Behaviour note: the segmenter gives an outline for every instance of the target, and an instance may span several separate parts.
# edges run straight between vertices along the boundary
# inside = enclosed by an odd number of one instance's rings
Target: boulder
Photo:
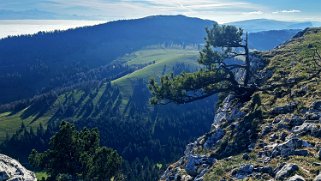
[[[187,175],[183,175],[181,179],[181,181],[192,181],[193,179],[191,176]]]
[[[288,179],[287,181],[305,181],[305,179],[301,176],[296,174],[296,175],[293,176]]]
[[[289,155],[303,156],[305,157],[309,155],[309,152],[308,151],[303,149],[304,150],[295,150]]]
[[[314,112],[310,111],[312,112],[306,112],[304,116],[305,119],[308,120],[319,120],[321,116],[319,111],[312,111]]]
[[[280,114],[285,114],[293,112],[297,107],[298,103],[296,102],[291,102],[288,104],[283,106],[275,107],[276,108],[272,109],[271,114],[277,115]]]
[[[245,152],[242,156],[242,159],[247,160],[251,159],[250,158],[250,156],[246,153]]]
[[[167,168],[162,176],[161,175],[160,181],[178,180],[182,180],[188,176],[179,166],[177,162],[171,165]]]
[[[253,173],[254,167],[253,165],[249,164],[245,165],[242,166],[238,169],[232,171],[232,175],[236,178],[239,179],[243,179],[249,175]]]
[[[208,157],[204,155],[190,155],[186,158],[186,162],[185,169],[188,174],[192,176],[196,176],[204,169],[206,169],[213,165],[213,164],[216,160],[216,159],[209,157]],[[201,167],[203,167],[203,169],[198,169]]]
[[[182,169],[178,169],[178,170],[174,177],[170,177],[166,179],[166,181],[168,180],[183,181],[191,181],[194,179],[189,175],[183,174],[179,171]]]
[[[280,156],[285,157],[292,155],[306,155],[308,154],[306,150],[305,151],[301,150],[297,151],[296,149],[302,148],[305,147],[311,147],[311,145],[305,141],[302,140],[298,138],[295,137],[288,140],[283,143],[277,145],[273,148],[272,153],[272,157]]]
[[[297,126],[292,129],[293,133],[304,135],[304,134],[308,134],[312,136],[319,137],[321,137],[321,125],[320,123],[305,122],[305,123],[301,124],[303,125]]]
[[[257,166],[259,167],[255,167],[253,171],[255,172],[264,173],[271,175],[273,175],[273,168],[270,166]]]
[[[202,181],[205,179],[203,178],[204,176],[208,171],[208,169],[206,168],[202,170],[197,176],[198,177],[195,177],[194,181]]]
[[[291,91],[292,98],[293,97],[302,97],[307,94],[309,90],[307,86],[305,86],[303,87],[298,90]]]
[[[23,167],[18,161],[11,158],[5,155],[1,154],[0,155],[0,181],[4,180],[11,181],[35,181],[37,180],[35,174],[32,172]]]
[[[204,148],[209,149],[213,147],[220,139],[222,139],[225,134],[225,131],[223,129],[219,128],[217,129],[208,136],[207,139],[204,144]]]
[[[275,177],[277,181],[278,180],[284,180],[292,175],[297,171],[299,170],[299,167],[295,164],[290,163],[286,164],[277,172]]]

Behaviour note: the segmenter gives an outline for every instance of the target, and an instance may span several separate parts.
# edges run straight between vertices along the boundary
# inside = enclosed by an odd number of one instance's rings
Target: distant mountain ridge
[[[304,29],[309,27],[318,26],[315,21],[314,23],[312,22],[306,21],[308,22],[293,22],[281,21],[266,19],[252,19],[254,20],[249,20],[226,23],[229,25],[234,25],[242,28],[249,32],[255,32],[273,30],[293,29]]]

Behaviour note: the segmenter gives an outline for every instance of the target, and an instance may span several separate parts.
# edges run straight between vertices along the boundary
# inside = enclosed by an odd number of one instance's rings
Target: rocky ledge
[[[160,179],[162,181],[223,181],[246,180],[293,181],[321,181],[321,79],[320,75],[305,80],[304,76],[312,75],[315,71],[307,62],[312,60],[309,56],[311,51],[308,47],[318,47],[321,52],[321,29],[307,29],[300,35],[271,52],[262,53],[263,58],[267,59],[265,68],[260,69],[260,63],[256,63],[252,68],[259,71],[262,82],[260,83],[267,86],[274,84],[285,85],[268,91],[255,91],[249,100],[239,99],[232,95],[227,96],[217,109],[211,130],[193,142],[187,145],[183,156],[176,162],[170,165]],[[302,75],[299,82],[292,82]]]
[[[1,154],[0,155],[0,181],[37,181],[35,174],[32,172],[23,167],[18,161],[11,158],[5,155]]]

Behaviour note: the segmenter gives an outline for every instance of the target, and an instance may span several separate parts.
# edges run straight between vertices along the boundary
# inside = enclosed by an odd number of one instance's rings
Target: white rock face
[[[35,174],[32,172],[23,167],[18,161],[11,158],[5,155],[1,154],[0,155],[0,181],[37,181]]]

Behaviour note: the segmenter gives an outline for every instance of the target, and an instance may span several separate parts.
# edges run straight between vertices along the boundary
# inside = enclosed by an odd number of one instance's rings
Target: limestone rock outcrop
[[[34,173],[28,170],[24,167],[16,160],[9,157],[3,154],[0,154],[0,181],[37,181],[36,177]]]

